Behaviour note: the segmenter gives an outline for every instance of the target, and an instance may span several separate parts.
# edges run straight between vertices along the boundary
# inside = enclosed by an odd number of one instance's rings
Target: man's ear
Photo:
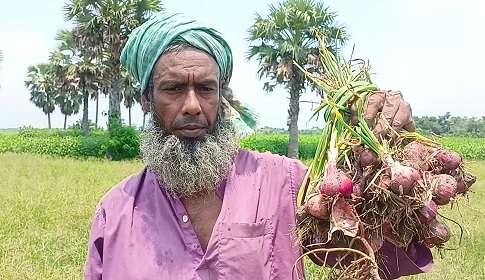
[[[141,100],[143,112],[146,113],[150,112],[150,95],[148,91],[149,90],[145,90],[145,91],[142,96]]]

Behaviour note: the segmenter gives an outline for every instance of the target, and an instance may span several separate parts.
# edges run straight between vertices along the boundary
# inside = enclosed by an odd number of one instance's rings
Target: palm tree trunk
[[[110,127],[113,121],[119,123],[121,120],[121,111],[120,107],[121,101],[121,82],[120,67],[112,67],[112,87],[109,93],[109,100],[108,127]]]
[[[290,101],[288,113],[289,115],[289,136],[288,153],[288,157],[293,158],[298,158],[299,152],[299,141],[298,137],[299,133],[298,127],[299,107],[300,91],[297,86],[292,86],[290,94]]]
[[[89,95],[87,91],[84,91],[83,94],[83,111],[82,128],[83,134],[86,138],[89,134],[89,130],[88,115],[88,107]]]
[[[129,125],[131,128],[131,107],[128,108],[129,118]]]
[[[67,116],[69,115],[65,114],[64,120],[64,124],[63,128],[65,131],[66,127],[67,121]]]
[[[48,119],[48,128],[51,129],[51,122],[50,113],[47,113]]]
[[[96,95],[96,109],[95,124],[96,129],[98,127],[98,123],[99,107],[99,97],[100,99],[99,90]]]
[[[143,120],[142,129],[145,129],[145,125],[146,117],[147,113],[145,111],[143,115]]]
[[[109,92],[109,100],[108,123],[108,133],[110,140],[113,137],[111,128],[121,125],[121,111],[120,107],[121,101],[121,83],[120,64],[116,67],[112,67],[112,76],[111,80],[112,82],[112,86]],[[108,148],[106,151],[106,158],[111,159],[112,157],[112,151]]]

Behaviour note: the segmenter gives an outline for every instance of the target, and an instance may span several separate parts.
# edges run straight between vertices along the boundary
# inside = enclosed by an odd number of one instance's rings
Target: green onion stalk
[[[374,92],[380,90],[378,86],[372,82],[368,69],[365,65],[356,71],[352,71],[350,62],[340,64],[335,56],[326,48],[321,36],[317,36],[320,43],[320,56],[324,74],[318,77],[304,69],[295,62],[296,66],[303,72],[310,81],[323,91],[322,101],[309,120],[323,113],[326,125],[320,136],[315,154],[309,169],[309,181],[315,190],[319,179],[327,175],[329,171],[337,168],[336,164],[345,160],[350,148],[349,143],[359,143],[369,148],[378,155],[381,160],[392,170],[399,164],[394,161],[389,143],[384,139],[380,142],[369,127],[363,116],[364,105],[368,97]],[[412,139],[432,145],[437,146],[435,142],[416,133],[404,133],[400,135],[402,139]],[[356,101],[358,123],[353,126],[350,121],[350,107]],[[299,206],[303,204],[308,191],[308,182],[304,182],[299,194]]]

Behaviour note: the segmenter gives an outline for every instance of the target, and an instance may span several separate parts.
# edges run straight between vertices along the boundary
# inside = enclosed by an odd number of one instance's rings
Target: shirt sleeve
[[[401,249],[389,242],[385,242],[379,252],[381,256],[379,263],[381,277],[384,279],[396,279],[400,277],[418,274],[425,273],[431,270],[434,264],[433,261],[433,257],[430,250],[422,244],[420,244],[417,240],[413,240],[406,251]]]
[[[428,248],[414,240],[406,251],[401,249],[391,243],[386,241],[378,253],[380,255],[379,268],[382,279],[396,279],[400,277],[424,273],[430,271],[433,267],[433,257],[429,248]],[[293,186],[295,194],[297,194],[306,174],[307,168],[301,163],[295,163],[292,175]],[[336,256],[327,258],[326,266],[330,266],[334,264],[334,262]],[[310,257],[314,263],[321,266],[323,264],[316,259],[317,258]],[[329,248],[335,247],[329,244]],[[297,207],[296,202],[294,207]]]
[[[103,209],[98,205],[96,208],[92,224],[88,248],[88,252],[87,259],[85,267],[84,280],[102,280],[103,256],[104,233],[105,223],[105,215]]]
[[[308,170],[307,166],[304,165],[301,161],[297,160],[293,160],[291,164],[290,172],[291,182],[291,186],[293,194],[293,201],[295,209],[296,210],[298,206],[297,199],[298,193],[305,177]]]

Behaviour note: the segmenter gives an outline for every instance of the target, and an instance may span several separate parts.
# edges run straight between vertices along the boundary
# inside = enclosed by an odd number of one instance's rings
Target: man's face
[[[223,111],[218,109],[219,103],[219,72],[218,67],[214,59],[206,53],[191,48],[187,48],[176,52],[170,52],[163,55],[156,64],[154,71],[153,99],[150,94],[145,94],[144,109],[151,112],[147,127],[143,133],[140,146],[143,159],[149,169],[153,171],[171,194],[186,197],[208,192],[213,192],[225,178],[233,162],[238,149],[238,142],[231,123],[223,115]]]
[[[182,139],[203,140],[207,134],[214,131],[219,103],[220,75],[218,66],[213,57],[202,51],[192,48],[184,48],[179,51],[166,53],[162,55],[155,65],[153,72],[153,95],[152,110],[154,110],[159,124],[166,134],[173,134]]]

